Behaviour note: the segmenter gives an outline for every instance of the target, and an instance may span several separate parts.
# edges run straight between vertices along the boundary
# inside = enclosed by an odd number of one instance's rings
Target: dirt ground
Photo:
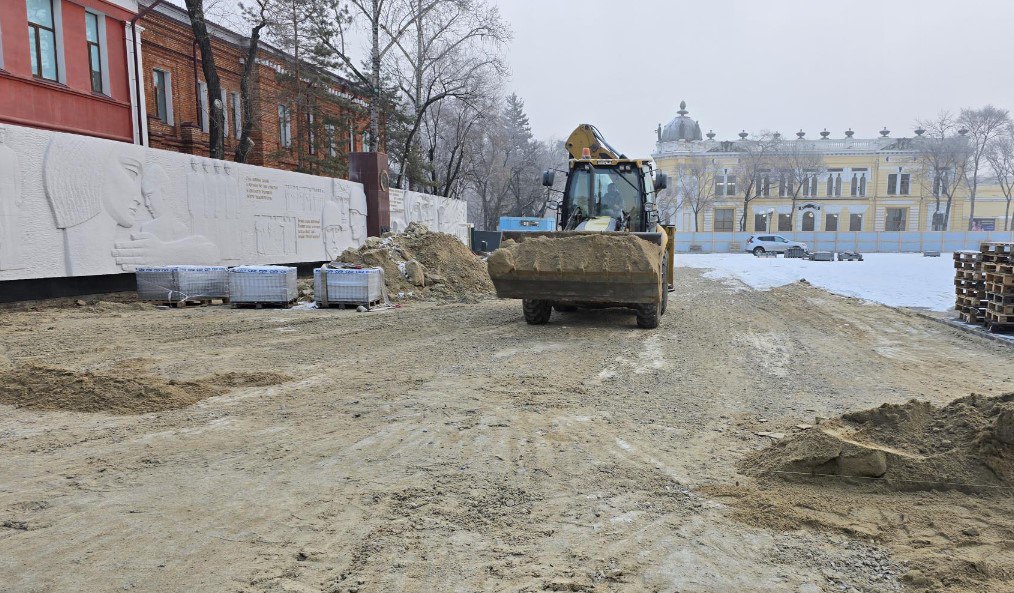
[[[363,314],[336,310],[234,310],[222,307],[163,310],[128,303],[0,312],[0,372],[13,373],[32,365],[95,377],[121,377],[129,371],[176,388],[227,375],[241,379],[215,382],[217,391],[189,406],[144,413],[54,411],[0,404],[0,591],[301,591],[350,593],[522,591],[667,592],[1014,591],[1014,495],[1007,488],[926,488],[907,491],[829,477],[788,480],[750,474],[743,459],[821,419],[916,398],[940,405],[971,393],[995,395],[1014,391],[1014,348],[917,315],[832,295],[800,283],[765,292],[736,290],[683,268],[659,330],[638,330],[629,312],[555,313],[549,326],[526,326],[518,302],[490,300],[474,304],[411,303],[403,308]],[[75,384],[62,376],[60,402]],[[269,372],[277,381],[241,380]]]

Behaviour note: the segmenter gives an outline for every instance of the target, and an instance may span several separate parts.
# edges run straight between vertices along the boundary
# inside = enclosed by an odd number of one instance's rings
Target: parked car
[[[756,255],[760,253],[769,252],[784,253],[789,247],[799,247],[806,251],[808,244],[789,240],[779,235],[759,235],[757,236],[751,236],[746,243],[745,251],[750,252]]]

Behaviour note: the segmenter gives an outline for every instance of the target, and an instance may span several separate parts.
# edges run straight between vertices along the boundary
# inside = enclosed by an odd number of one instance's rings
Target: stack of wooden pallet
[[[985,242],[981,244],[982,267],[985,283],[986,310],[984,322],[988,330],[995,332],[1008,331],[1014,330],[1014,243]]]
[[[955,307],[961,320],[968,323],[979,324],[983,323],[986,303],[985,281],[982,269],[983,252],[971,251],[956,251],[954,255],[956,300]]]

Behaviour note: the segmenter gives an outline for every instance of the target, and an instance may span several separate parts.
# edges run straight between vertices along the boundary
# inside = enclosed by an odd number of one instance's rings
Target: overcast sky
[[[565,138],[578,123],[595,123],[614,147],[632,156],[647,155],[654,147],[656,125],[673,119],[682,98],[704,133],[713,128],[719,139],[731,139],[742,129],[754,133],[766,128],[788,134],[803,128],[812,139],[825,127],[837,138],[850,126],[858,137],[874,137],[885,124],[894,136],[911,135],[917,118],[988,103],[1014,109],[1014,2],[991,0],[762,0],[637,0],[490,0],[497,3],[515,32],[509,53],[512,75],[508,85],[524,98],[536,136]]]

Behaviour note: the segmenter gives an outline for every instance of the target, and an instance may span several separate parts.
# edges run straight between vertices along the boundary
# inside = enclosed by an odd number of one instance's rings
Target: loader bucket
[[[562,302],[625,305],[656,303],[661,299],[661,272],[664,258],[662,233],[566,232],[504,232],[501,246],[488,258],[488,270],[499,297]]]

